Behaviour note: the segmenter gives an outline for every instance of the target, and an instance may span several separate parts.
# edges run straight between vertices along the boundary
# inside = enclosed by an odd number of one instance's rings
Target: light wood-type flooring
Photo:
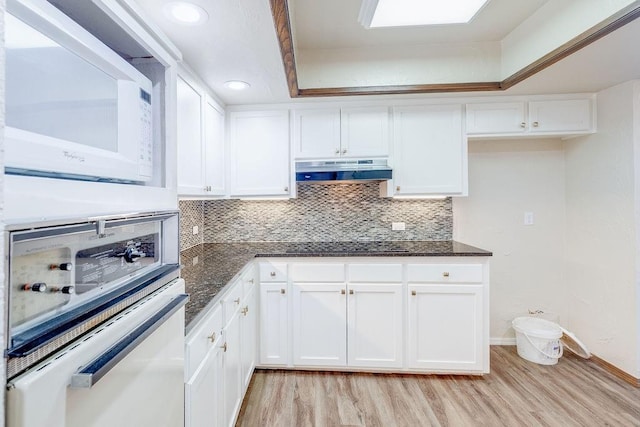
[[[563,426],[640,426],[640,390],[618,379],[593,362],[565,354],[555,366],[542,366],[517,357],[516,348],[511,346],[496,346],[491,348],[491,373],[483,377],[464,376],[408,375],[303,372],[299,371],[256,371],[236,425],[241,427],[368,426]]]

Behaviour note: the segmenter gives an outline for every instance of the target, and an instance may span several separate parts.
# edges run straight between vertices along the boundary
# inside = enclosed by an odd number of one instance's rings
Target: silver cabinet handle
[[[343,149],[342,152],[342,154],[346,154],[347,153],[347,149]]]
[[[217,335],[215,331],[211,333],[211,335],[207,337],[212,343],[215,342]]]
[[[285,186],[284,189],[285,192],[288,192],[289,191],[289,187],[287,186]]]
[[[443,272],[443,277],[449,277],[450,275],[450,273],[448,272]]]
[[[272,271],[271,273],[270,271],[270,276],[273,277],[277,276],[276,275],[276,272]]]
[[[350,295],[353,295],[354,294],[354,290],[352,289],[350,289],[349,292]]]
[[[280,291],[281,294],[285,294],[286,292],[284,288],[283,287]]]
[[[525,122],[521,122],[520,125],[521,128],[525,128],[526,127],[526,123]]]
[[[340,154],[340,149],[338,148],[335,149],[335,154]]]
[[[416,296],[417,294],[418,293],[414,290],[412,290],[411,293],[412,296]]]
[[[539,122],[535,121],[534,123],[533,121],[533,127],[537,127],[539,126]]]
[[[252,278],[248,280],[247,281],[247,282],[253,284],[254,283],[254,279]]]
[[[346,293],[345,289],[341,289],[341,294],[343,295],[347,294]]]
[[[232,301],[235,302],[238,306],[240,303],[240,298],[238,298]]]
[[[90,388],[95,384],[143,341],[161,326],[175,313],[186,304],[189,299],[189,295],[185,294],[180,294],[172,299],[169,303],[150,317],[139,326],[101,354],[96,358],[72,375],[70,385],[71,388]]]

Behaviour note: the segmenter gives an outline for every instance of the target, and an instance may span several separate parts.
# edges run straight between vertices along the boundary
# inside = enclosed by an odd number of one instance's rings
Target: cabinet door
[[[294,122],[294,136],[293,136],[295,155],[295,159],[312,159],[337,157],[341,154],[340,141],[340,109],[323,109],[321,110],[298,110],[293,112]]]
[[[204,156],[202,140],[202,98],[199,92],[178,75],[177,82],[177,150],[178,161],[177,168],[178,194],[185,195],[197,195],[204,194],[205,190],[204,165]]]
[[[221,346],[222,339],[218,339],[214,343],[203,363],[199,369],[194,375],[185,385],[185,427],[221,427],[225,425],[223,417],[223,350]]]
[[[377,157],[387,156],[389,152],[389,109],[386,107],[368,107],[364,108],[345,108],[341,110],[341,155],[344,157]]]
[[[466,130],[468,135],[489,135],[512,134],[523,133],[526,129],[525,106],[525,102],[513,102],[509,103],[490,103],[466,104]]]
[[[462,105],[448,105],[412,107],[402,107],[394,109],[394,181],[396,195],[465,195],[467,186],[467,160],[466,139],[462,132]]]
[[[289,126],[288,111],[269,111],[265,112],[230,112],[230,130],[230,173],[229,178],[230,192],[231,196],[255,196],[288,195],[290,182],[289,145]]]
[[[436,371],[475,372],[483,371],[483,318],[482,285],[446,285],[409,285],[408,324],[408,368],[413,369],[420,369]]]
[[[592,104],[590,99],[581,99],[579,100],[562,100],[529,102],[529,114],[530,130],[532,133],[587,132],[591,130],[592,126],[592,114],[591,112]]]
[[[223,331],[224,349],[223,383],[224,385],[224,425],[228,427],[234,426],[236,418],[238,414],[242,400],[241,383],[242,379],[241,358],[241,338],[240,311],[236,313]]]
[[[346,366],[346,291],[344,283],[325,284],[321,283],[309,283],[301,284],[293,283],[293,363],[297,366]]]
[[[225,170],[224,166],[225,162],[224,137],[224,114],[210,99],[205,104],[205,145],[204,149],[206,157],[205,164],[205,186],[208,194],[215,195],[225,195]]]
[[[257,339],[256,328],[256,301],[254,289],[252,288],[244,299],[240,313],[241,325],[241,357],[242,379],[242,386],[241,390],[244,392],[248,386],[255,367],[256,357],[256,343]]]
[[[349,284],[348,297],[348,366],[360,367],[401,368],[403,363],[403,321],[402,298],[402,283],[396,284]]]
[[[288,365],[289,361],[288,318],[288,296],[286,283],[260,283],[260,363],[264,365]]]

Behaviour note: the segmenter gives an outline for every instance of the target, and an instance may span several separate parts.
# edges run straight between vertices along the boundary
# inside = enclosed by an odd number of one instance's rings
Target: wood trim
[[[270,0],[272,14],[280,49],[289,91],[291,98],[308,97],[354,96],[365,95],[390,95],[452,92],[501,91],[508,89],[625,25],[640,17],[640,6],[636,2],[604,21],[588,30],[536,61],[513,74],[500,82],[479,82],[403,85],[318,88],[299,88],[296,68],[292,34],[287,0]]]
[[[592,354],[590,359],[598,365],[602,367],[605,371],[637,388],[640,388],[640,379],[633,376],[610,363]]]
[[[502,90],[500,82],[479,82],[477,83],[455,83],[433,84],[382,86],[341,87],[337,88],[320,88],[298,89],[298,97],[315,97],[338,96],[369,95],[404,94],[430,93],[453,92],[492,91]]]
[[[293,46],[293,39],[291,29],[287,0],[270,0],[271,10],[274,22],[277,37],[279,44],[290,96],[294,98],[299,96],[297,73],[295,62],[295,56]]]
[[[503,80],[501,84],[502,89],[506,90],[572,54],[640,17],[640,7],[636,3],[620,11],[606,20],[589,29],[558,48]]]

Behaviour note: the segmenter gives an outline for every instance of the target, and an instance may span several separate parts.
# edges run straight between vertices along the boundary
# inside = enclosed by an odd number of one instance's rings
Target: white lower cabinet
[[[287,283],[260,283],[260,335],[260,356],[259,361],[261,365],[272,365],[285,366],[289,364],[289,318],[288,314],[289,310],[289,296],[287,290]]]
[[[241,327],[241,359],[242,381],[242,390],[244,391],[248,386],[256,364],[256,347],[257,335],[256,296],[254,286],[245,295],[240,313]]]
[[[369,284],[359,283],[357,284],[349,284],[348,297],[347,318],[348,330],[347,338],[348,346],[348,366],[359,367],[386,368],[402,368],[403,362],[403,323],[402,284]]]
[[[301,366],[345,366],[347,361],[346,342],[346,287],[344,283],[293,283],[293,364]]]
[[[338,262],[328,259],[278,262],[278,273],[272,274],[275,267],[267,261],[261,263],[260,277],[264,280],[260,285],[260,367],[331,369],[344,369],[362,371],[481,374],[489,372],[488,305],[488,260],[450,257],[417,259],[409,257],[382,258],[377,265],[369,260]],[[287,296],[287,285],[291,290],[291,297]],[[272,276],[278,283],[268,282]]]
[[[257,320],[257,310],[256,291],[253,285],[255,270],[252,265],[240,278],[229,284],[225,294],[220,301],[198,324],[186,337],[185,423],[186,427],[204,426],[209,427],[226,427],[234,425],[249,381],[256,364]]]
[[[411,369],[452,372],[482,371],[484,346],[489,344],[483,341],[484,314],[483,309],[483,285],[457,284],[427,284],[415,285],[409,284],[408,289],[408,344],[407,367]]]
[[[223,364],[223,376],[222,380],[224,391],[224,402],[223,406],[224,410],[224,426],[231,426],[235,425],[235,420],[240,408],[242,397],[241,381],[242,377],[241,362],[241,350],[240,345],[242,340],[241,333],[241,321],[239,312],[237,312],[223,330],[224,349]]]

